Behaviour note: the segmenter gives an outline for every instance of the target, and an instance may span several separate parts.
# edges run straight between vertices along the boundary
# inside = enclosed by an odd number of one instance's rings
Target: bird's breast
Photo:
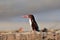
[[[30,27],[32,24],[32,23],[31,19],[29,19]]]

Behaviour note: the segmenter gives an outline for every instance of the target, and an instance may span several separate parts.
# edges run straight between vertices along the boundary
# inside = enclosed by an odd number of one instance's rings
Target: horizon
[[[35,18],[40,28],[41,27],[41,30],[43,27],[47,27],[47,28],[55,28],[54,26],[58,26],[58,27],[56,27],[58,29],[59,28],[59,24],[60,24],[60,0],[0,0],[0,30],[16,30],[19,29],[20,27],[23,27],[24,28],[24,30],[26,29],[27,30],[30,28],[31,31],[31,27],[29,26],[29,24],[27,24],[29,22],[28,19],[23,18],[21,16],[25,15],[25,14],[27,15],[27,14],[33,14],[35,16]],[[52,26],[51,27],[50,26],[48,27],[49,24],[51,23]],[[52,25],[53,24],[55,23],[55,25]],[[43,23],[42,23],[43,22]],[[54,22],[54,23],[53,22]],[[56,22],[56,23],[55,22]],[[24,24],[23,23],[24,23]],[[45,24],[46,24],[46,25]],[[47,24],[48,24],[48,25]],[[45,26],[44,26],[45,25]],[[26,26],[27,26],[27,27]],[[29,27],[28,27],[29,26]],[[43,27],[42,26],[43,26]]]

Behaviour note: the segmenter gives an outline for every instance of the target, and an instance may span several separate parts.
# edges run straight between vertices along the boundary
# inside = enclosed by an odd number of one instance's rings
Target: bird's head
[[[35,17],[31,14],[26,15],[22,16],[24,18],[28,18],[33,19]]]

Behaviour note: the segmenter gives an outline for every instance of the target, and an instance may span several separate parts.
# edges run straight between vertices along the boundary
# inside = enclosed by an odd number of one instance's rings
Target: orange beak
[[[25,16],[21,16],[24,18],[28,18],[28,15],[23,15]]]

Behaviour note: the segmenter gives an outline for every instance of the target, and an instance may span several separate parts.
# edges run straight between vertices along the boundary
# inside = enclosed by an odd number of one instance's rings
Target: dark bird
[[[26,15],[25,15],[22,17],[30,19],[29,20],[30,26],[31,26],[33,31],[38,31],[39,32],[40,31],[36,21],[35,20],[34,16],[32,14]]]
[[[48,30],[49,29],[45,28],[41,31],[43,32],[47,32]]]

